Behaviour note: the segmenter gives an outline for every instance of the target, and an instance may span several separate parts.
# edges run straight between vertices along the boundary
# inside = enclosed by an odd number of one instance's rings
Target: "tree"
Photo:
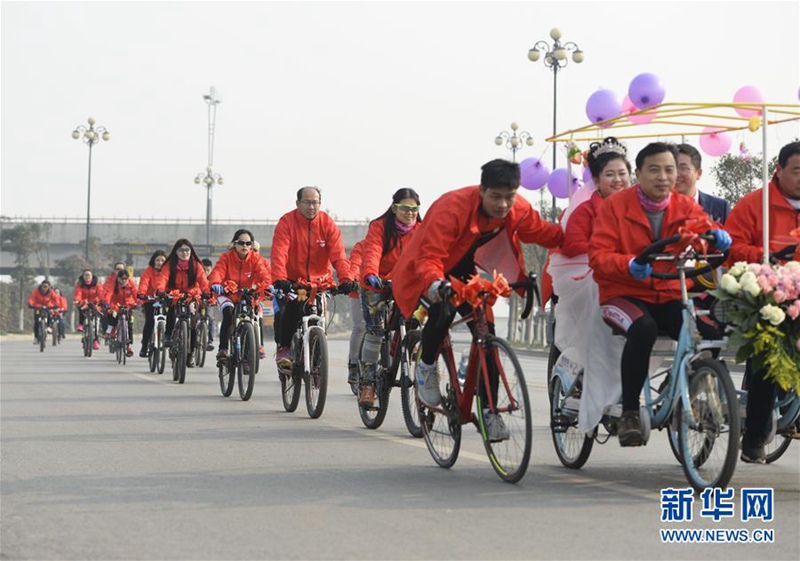
[[[719,194],[733,206],[746,194],[761,187],[763,182],[762,173],[763,169],[761,155],[757,156],[724,154],[711,169],[711,173],[719,190]],[[768,177],[771,177],[774,172],[777,161],[777,156],[768,163]]]
[[[46,276],[49,271],[49,258],[47,238],[51,229],[49,224],[20,224],[10,229],[3,229],[0,241],[8,252],[15,254],[15,260],[16,268],[11,275],[15,288],[11,297],[19,310],[19,329],[24,330],[24,309],[28,294],[35,285],[34,278],[35,271],[31,264],[31,257],[36,256],[41,270],[43,270]],[[11,326],[2,326],[7,329]]]

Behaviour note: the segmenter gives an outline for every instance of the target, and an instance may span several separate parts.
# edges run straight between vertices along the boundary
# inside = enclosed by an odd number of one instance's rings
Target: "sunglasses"
[[[249,247],[253,245],[253,241],[237,240],[234,243],[239,246],[244,246]]]
[[[401,212],[407,212],[418,213],[420,206],[418,205],[395,204],[396,209]]]
[[[191,252],[191,248],[184,246],[177,248],[177,252],[185,253],[190,252]]]

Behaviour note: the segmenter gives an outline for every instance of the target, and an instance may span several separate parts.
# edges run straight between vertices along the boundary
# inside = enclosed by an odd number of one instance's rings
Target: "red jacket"
[[[113,289],[118,277],[117,276],[117,271],[105,278],[104,282],[102,287],[104,296],[108,292]]]
[[[271,276],[273,280],[285,280],[296,281],[300,279],[317,281],[330,276],[332,264],[336,271],[339,282],[352,279],[349,262],[347,259],[339,228],[325,212],[320,211],[312,221],[307,219],[296,209],[281,217],[274,231],[271,252]]]
[[[73,296],[73,300],[76,302],[85,302],[96,303],[104,301],[104,292],[103,285],[100,284],[98,277],[94,276],[92,282],[92,284],[87,286],[83,282],[81,277],[76,283]]]
[[[42,292],[39,287],[36,287],[30,295],[27,302],[29,306],[36,308],[49,307],[47,308],[59,307],[60,303],[58,295],[51,289],[46,293]]]
[[[564,240],[559,252],[568,257],[575,257],[579,255],[588,254],[589,242],[592,232],[595,219],[604,199],[596,190],[590,198],[581,204],[574,210],[569,218],[564,234]]]
[[[417,221],[412,230],[405,234],[398,233],[395,246],[386,253],[383,253],[383,240],[385,229],[385,221],[381,218],[371,222],[366,236],[363,242],[361,270],[358,275],[362,286],[367,286],[366,279],[369,275],[374,275],[382,279],[390,278],[390,274],[403,250],[410,240],[412,235],[422,223]]]
[[[131,309],[137,306],[137,287],[133,279],[129,279],[127,284],[122,288],[117,285],[113,287],[104,295],[105,297],[104,302],[108,305],[113,305],[124,306]]]
[[[227,281],[234,281],[241,288],[251,288],[257,284],[270,285],[271,281],[268,263],[264,257],[254,250],[249,251],[245,259],[240,259],[235,249],[231,249],[220,256],[208,279],[210,285],[218,284],[222,285]],[[228,296],[234,301],[238,301],[240,297],[237,293]]]
[[[189,286],[188,270],[177,269],[176,273],[174,286],[168,287],[171,266],[169,262],[165,262],[158,274],[157,281],[157,289],[165,292],[169,292],[173,290],[178,290],[182,292],[188,292],[191,288],[198,287],[202,293],[209,293],[210,289],[208,281],[202,264],[199,260],[195,261],[189,260],[189,266],[194,266],[195,274],[195,282],[194,286]]]
[[[158,277],[159,271],[151,266],[147,266],[140,277],[138,286],[139,294],[142,294],[146,296],[152,296],[157,292]]]
[[[349,258],[351,275],[355,278],[360,278],[360,273],[362,265],[363,248],[364,240],[361,240],[355,244],[351,250],[350,256]],[[349,294],[351,298],[360,298],[358,291],[355,291]]]
[[[627,296],[653,303],[662,303],[680,299],[680,280],[662,280],[651,277],[644,280],[633,279],[629,271],[629,262],[656,240],[637,194],[638,185],[617,193],[603,202],[596,217],[589,246],[589,258],[594,278],[598,285],[601,305],[616,296]],[[665,211],[660,239],[674,235],[689,219],[699,219],[707,217],[703,209],[691,198],[673,191],[669,205]],[[652,262],[654,271],[674,272],[674,268],[670,262]]]
[[[57,295],[59,303],[58,306],[59,312],[64,313],[67,311],[68,307],[68,302],[65,296],[63,294],[61,295]]]
[[[395,300],[405,317],[411,317],[420,297],[433,281],[445,277],[470,250],[482,233],[498,227],[505,227],[496,239],[501,241],[506,240],[511,254],[503,252],[495,257],[509,259],[514,270],[507,269],[505,275],[510,282],[516,282],[524,272],[524,261],[520,242],[533,243],[549,248],[558,246],[564,237],[559,225],[543,221],[539,214],[523,196],[517,196],[511,210],[504,219],[487,219],[479,210],[481,202],[478,185],[448,192],[435,201],[403,251],[390,274]]]
[[[746,195],[735,205],[728,218],[725,225],[733,240],[729,255],[729,263],[744,261],[752,263],[763,262],[763,234],[762,205],[763,187]],[[799,226],[800,214],[788,202],[778,189],[777,178],[773,177],[768,186],[769,194],[769,248],[770,252],[780,250],[793,243],[788,238],[791,231]]]

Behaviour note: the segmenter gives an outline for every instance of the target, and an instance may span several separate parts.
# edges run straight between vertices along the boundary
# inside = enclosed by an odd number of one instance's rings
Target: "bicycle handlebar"
[[[666,247],[679,241],[683,237],[680,233],[672,236],[658,240],[644,249],[634,260],[637,264],[644,265],[651,261],[658,259],[659,255],[664,255],[663,251]],[[707,260],[707,264],[684,273],[687,279],[700,276],[722,265],[727,258],[728,251],[722,253],[703,256]],[[654,278],[665,280],[673,280],[679,277],[678,273],[663,273],[654,271],[651,275]],[[713,244],[715,240],[713,234],[707,233],[698,235],[699,238]],[[701,255],[695,250],[693,250],[698,258]],[[674,258],[674,254],[670,253],[669,256]]]

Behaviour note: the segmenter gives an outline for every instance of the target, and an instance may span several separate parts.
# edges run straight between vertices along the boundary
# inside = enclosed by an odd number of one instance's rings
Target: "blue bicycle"
[[[651,428],[668,429],[673,449],[690,484],[698,490],[708,487],[726,487],[737,464],[741,423],[736,390],[726,365],[716,358],[726,341],[702,341],[696,326],[697,312],[687,290],[687,279],[701,275],[720,265],[725,257],[721,255],[706,257],[690,246],[665,253],[666,248],[680,241],[682,236],[676,235],[658,241],[646,248],[635,260],[641,264],[651,261],[674,261],[676,273],[652,273],[655,278],[680,279],[683,322],[671,365],[645,379],[643,412],[641,416],[642,430],[646,444]],[[556,452],[563,466],[578,469],[587,461],[594,442],[604,443],[616,434],[621,406],[606,412],[600,423],[608,433],[600,436],[597,428],[589,435],[577,429],[583,381],[582,367],[560,356],[560,352],[553,344],[548,371],[548,384],[551,407],[551,431]],[[707,264],[697,267],[692,264],[707,259]],[[712,242],[713,236],[698,236]]]

